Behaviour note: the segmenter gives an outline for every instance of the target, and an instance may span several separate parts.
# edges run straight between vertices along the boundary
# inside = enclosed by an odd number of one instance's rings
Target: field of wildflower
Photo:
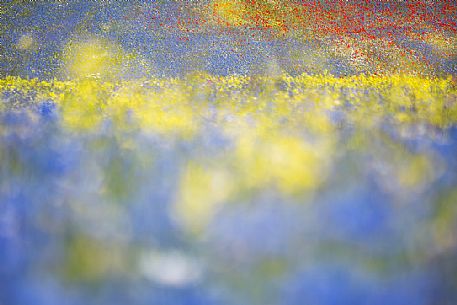
[[[455,20],[457,6],[453,1],[216,1],[97,2],[71,1],[42,2],[6,1],[0,5],[0,295],[0,305],[108,304],[345,305],[383,304],[402,305],[457,305],[457,27]]]

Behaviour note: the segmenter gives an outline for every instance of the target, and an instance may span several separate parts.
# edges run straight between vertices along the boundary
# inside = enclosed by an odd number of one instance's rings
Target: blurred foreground
[[[69,81],[43,81],[8,77],[0,81],[0,262],[0,304],[402,304],[456,304],[457,232],[457,90],[453,79],[400,75],[335,77],[330,75],[216,76],[200,72],[179,78],[153,78],[111,82],[90,76]]]

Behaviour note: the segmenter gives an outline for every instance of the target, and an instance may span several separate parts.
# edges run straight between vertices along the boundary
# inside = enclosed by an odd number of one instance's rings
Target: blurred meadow
[[[347,0],[293,1],[280,0],[122,1],[0,1],[0,305],[208,304],[245,305],[365,305],[456,305],[457,297],[457,4],[453,1],[414,0],[396,1]]]

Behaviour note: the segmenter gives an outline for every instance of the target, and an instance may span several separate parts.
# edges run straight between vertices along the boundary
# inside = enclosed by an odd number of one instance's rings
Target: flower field
[[[0,305],[159,304],[294,305],[372,304],[457,305],[457,97],[455,4],[451,1],[212,1],[92,2],[6,2],[0,6],[0,284]]]

